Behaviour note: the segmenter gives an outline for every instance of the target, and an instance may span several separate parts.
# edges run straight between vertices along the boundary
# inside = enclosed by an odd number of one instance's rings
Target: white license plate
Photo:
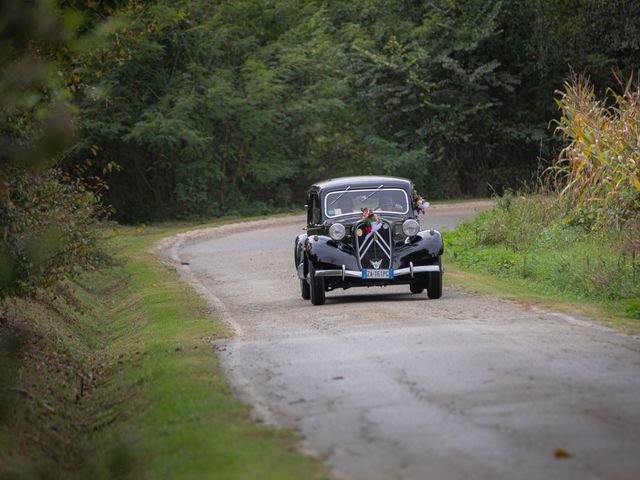
[[[362,271],[363,275],[362,274],[363,279],[387,279],[391,278],[390,271],[391,270],[385,269],[373,270],[369,269],[365,269]]]

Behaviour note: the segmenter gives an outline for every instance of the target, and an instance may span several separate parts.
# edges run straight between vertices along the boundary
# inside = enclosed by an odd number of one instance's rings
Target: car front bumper
[[[406,277],[413,278],[415,273],[439,272],[443,272],[443,270],[439,265],[415,266],[410,262],[410,266],[406,268],[394,269],[390,270],[389,280],[401,277]],[[365,280],[369,279],[359,270],[346,270],[345,266],[343,265],[342,269],[316,270],[315,272],[315,276],[320,277],[341,277],[343,281],[346,278],[357,278]]]

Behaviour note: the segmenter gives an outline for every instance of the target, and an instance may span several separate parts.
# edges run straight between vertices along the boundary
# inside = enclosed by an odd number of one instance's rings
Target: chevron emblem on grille
[[[365,240],[360,246],[361,251],[360,252],[361,257],[363,257],[372,245],[376,245],[381,248],[382,252],[389,258],[391,257],[390,252],[390,247],[380,235],[374,235]]]
[[[355,241],[362,269],[363,268],[369,268],[373,270],[390,269],[392,262],[392,257],[393,241],[391,225],[386,221],[382,220],[378,228],[366,235],[356,236]],[[356,228],[360,228],[364,230],[363,224],[359,223]]]

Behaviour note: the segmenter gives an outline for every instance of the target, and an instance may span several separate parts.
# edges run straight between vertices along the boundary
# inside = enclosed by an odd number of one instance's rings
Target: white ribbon
[[[429,207],[429,202],[423,202],[423,203],[419,205],[418,209],[414,210],[414,215],[417,216],[421,213],[424,215],[426,214],[426,211]]]
[[[376,221],[378,222],[372,222],[371,227],[371,232],[368,233],[365,238],[363,242],[363,243],[366,242],[369,237],[370,237],[379,230],[382,226],[383,225],[381,221]]]

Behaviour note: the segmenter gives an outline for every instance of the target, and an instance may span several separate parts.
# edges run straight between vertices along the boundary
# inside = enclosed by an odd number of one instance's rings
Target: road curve
[[[304,439],[302,448],[322,458],[338,476],[355,479],[640,479],[640,341],[592,322],[565,315],[524,308],[513,303],[461,293],[446,286],[441,300],[428,300],[425,295],[412,295],[406,286],[328,292],[326,305],[317,308],[301,298],[293,264],[293,242],[304,223],[301,216],[224,226],[177,237],[162,246],[186,281],[190,282],[235,329],[237,336],[216,346],[236,393],[255,408],[256,415],[274,425],[298,429]],[[475,203],[432,207],[426,223],[429,228],[451,227],[486,204]]]

